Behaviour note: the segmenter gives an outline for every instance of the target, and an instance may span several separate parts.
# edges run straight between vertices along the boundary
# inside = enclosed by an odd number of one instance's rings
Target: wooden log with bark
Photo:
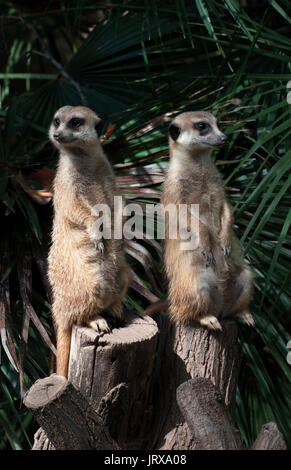
[[[160,314],[157,323],[149,317],[139,314],[127,312],[124,326],[100,337],[93,329],[75,326],[73,329],[68,381],[54,374],[48,378],[39,380],[27,393],[24,403],[33,412],[41,427],[36,433],[33,449],[78,449],[83,448],[112,450],[116,449],[133,450],[145,449],[174,450],[243,449],[235,423],[235,394],[241,358],[241,351],[237,340],[238,326],[234,320],[224,320],[222,331],[210,331],[196,324],[184,325],[172,323],[166,314]],[[274,423],[267,423],[251,448],[256,449],[286,449],[285,441]]]

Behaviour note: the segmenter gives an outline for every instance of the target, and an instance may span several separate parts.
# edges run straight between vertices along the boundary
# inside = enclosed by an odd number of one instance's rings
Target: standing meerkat
[[[125,258],[122,239],[103,239],[96,224],[97,217],[93,209],[97,204],[104,204],[111,209],[112,216],[114,207],[114,196],[118,194],[112,168],[102,148],[99,138],[101,130],[101,120],[93,111],[86,107],[63,106],[55,114],[49,130],[49,138],[59,151],[59,162],[54,183],[54,216],[51,246],[48,259],[48,276],[52,287],[53,297],[52,312],[57,331],[57,374],[67,376],[71,339],[72,324],[86,324],[98,331],[105,333],[111,331],[107,322],[100,313],[104,311],[119,320],[123,317],[122,300],[126,293],[128,284],[128,269]],[[113,225],[113,216],[108,223]]]
[[[218,129],[215,117],[208,112],[185,112],[175,118],[169,128],[170,162],[167,176],[163,187],[162,202],[164,208],[169,204],[173,204],[178,208],[179,204],[187,204],[187,219],[183,228],[189,232],[190,204],[199,204],[199,214],[198,229],[196,235],[198,242],[196,247],[190,250],[182,250],[180,245],[186,241],[179,236],[174,239],[169,238],[169,218],[166,213],[166,222],[164,256],[165,271],[168,282],[168,299],[149,306],[145,311],[149,316],[167,307],[172,319],[184,322],[195,321],[210,329],[222,329],[218,317],[234,316],[246,324],[254,325],[254,319],[247,310],[252,292],[252,273],[243,260],[238,241],[234,235],[232,211],[225,195],[221,176],[211,158],[211,153],[215,147],[225,144],[226,136]]]

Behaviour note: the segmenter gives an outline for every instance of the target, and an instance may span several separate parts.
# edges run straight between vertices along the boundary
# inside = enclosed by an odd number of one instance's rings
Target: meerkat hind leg
[[[216,317],[212,315],[207,315],[198,319],[197,320],[200,325],[203,326],[207,327],[208,329],[217,330],[222,330],[222,327],[220,323]]]
[[[104,317],[100,315],[96,315],[94,318],[94,319],[88,321],[88,326],[92,328],[99,333],[104,333],[102,334],[110,333],[111,331],[111,329],[108,323]]]
[[[118,327],[124,326],[124,315],[122,302],[119,299],[106,309],[106,314],[104,311],[104,316],[106,319],[111,328],[111,329],[116,328],[120,328]]]
[[[105,309],[106,313],[108,313],[108,316],[105,315],[108,321],[112,328],[118,328],[122,326],[124,326],[124,314],[123,305],[122,301],[126,293],[128,285],[127,279],[123,279],[123,283],[122,287],[120,291],[116,296],[113,302]]]
[[[250,302],[251,295],[252,291],[252,275],[248,269],[242,269],[238,276],[236,280],[236,284],[233,290],[232,295],[232,299],[228,300],[228,305],[225,306],[225,311],[224,316],[230,316],[235,318],[239,321],[245,324],[250,326],[254,326],[255,322],[253,317],[247,309]]]
[[[202,270],[199,274],[198,272],[196,280],[198,288],[199,296],[199,302],[201,306],[201,315],[197,319],[199,324],[213,330],[222,330],[222,327],[215,314],[219,314],[221,307],[222,298],[220,290],[219,290],[216,276],[212,269],[210,270]],[[213,311],[213,314],[209,313]]]
[[[244,310],[235,314],[235,318],[237,318],[240,322],[253,327],[255,326],[255,321],[251,313],[250,313],[246,310]]]
[[[115,319],[120,320],[122,320],[123,316],[123,306],[121,301],[119,300],[115,302],[112,305],[106,309],[109,315]]]

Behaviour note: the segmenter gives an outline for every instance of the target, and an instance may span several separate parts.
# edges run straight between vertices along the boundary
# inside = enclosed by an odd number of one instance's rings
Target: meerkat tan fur
[[[54,184],[54,217],[52,239],[48,260],[48,274],[53,293],[52,313],[57,330],[57,374],[67,376],[71,337],[72,324],[86,324],[100,332],[110,332],[110,327],[100,313],[104,311],[116,319],[122,319],[122,300],[127,291],[128,281],[128,269],[121,239],[105,239],[96,228],[97,215],[92,208],[97,204],[105,204],[109,206],[113,215],[114,196],[118,195],[113,171],[99,141],[99,136],[101,120],[93,111],[85,107],[64,106],[56,112],[49,130],[50,139],[59,151],[59,161]]]
[[[151,315],[166,308],[173,319],[183,322],[195,321],[211,329],[222,329],[218,318],[225,316],[235,316],[241,321],[250,325],[254,324],[253,316],[247,311],[252,292],[252,274],[242,257],[238,241],[234,235],[232,211],[225,195],[221,176],[211,158],[211,154],[214,148],[226,142],[226,136],[218,129],[215,117],[207,112],[185,112],[174,119],[169,129],[170,161],[168,172],[164,185],[162,197],[162,205],[174,204],[177,208],[180,204],[186,204],[189,211],[191,204],[199,204],[198,245],[193,250],[181,250],[181,243],[186,242],[179,237],[172,240],[169,236],[169,222],[166,216],[164,257],[165,271],[168,282],[168,298],[149,307],[144,313]],[[190,224],[188,214],[186,224]]]

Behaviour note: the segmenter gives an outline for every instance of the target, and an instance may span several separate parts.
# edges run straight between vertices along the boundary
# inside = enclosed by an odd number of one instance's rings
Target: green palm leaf
[[[143,205],[158,202],[168,160],[168,123],[177,113],[192,109],[207,109],[215,113],[229,138],[229,146],[214,156],[223,176],[226,191],[233,208],[236,232],[244,247],[246,260],[255,272],[255,295],[250,308],[257,322],[254,332],[241,327],[239,336],[244,355],[237,396],[237,422],[244,443],[249,446],[255,439],[263,423],[276,420],[290,447],[290,403],[288,399],[290,367],[286,360],[290,323],[290,201],[290,136],[291,115],[286,86],[290,79],[290,42],[288,34],[290,22],[287,0],[270,0],[264,13],[261,6],[241,7],[237,0],[205,0],[165,2],[153,2],[152,8],[144,1],[125,2],[105,13],[102,21],[92,20],[86,13],[95,14],[96,4],[89,1],[71,3],[68,7],[51,10],[23,12],[23,18],[37,30],[38,37],[18,19],[19,35],[13,33],[6,66],[0,71],[3,82],[0,116],[0,162],[2,171],[0,181],[1,214],[13,246],[25,247],[28,240],[34,245],[39,238],[45,247],[50,229],[51,213],[48,207],[40,208],[12,184],[21,169],[25,174],[35,168],[54,167],[56,156],[47,140],[47,129],[55,109],[67,104],[75,105],[87,103],[97,112],[106,114],[116,126],[113,136],[103,146],[114,166],[119,186],[127,199]],[[4,355],[0,366],[1,386],[0,409],[0,441],[16,449],[31,445],[27,430],[31,426],[31,415],[19,410],[20,391],[17,372],[9,361],[19,357],[19,339],[24,311],[19,297],[12,291],[11,325],[5,324],[6,336],[2,334]],[[158,240],[142,239],[131,242],[127,247],[134,273],[134,281],[125,302],[126,306],[140,311],[157,297],[164,297],[166,292],[161,281],[162,266],[161,247]],[[49,298],[45,298],[47,290],[37,284],[39,260],[33,253],[31,303],[41,322],[37,327],[29,324],[26,353],[23,363],[23,383],[24,391],[37,378],[48,373],[48,338],[41,335],[42,326],[50,333]],[[19,285],[14,254],[2,278],[12,285]],[[8,42],[13,24],[12,20],[7,23]],[[32,54],[28,61],[28,50],[36,50],[44,55]],[[47,49],[44,53],[39,37],[44,38]],[[8,336],[14,341],[14,350],[7,340]]]

